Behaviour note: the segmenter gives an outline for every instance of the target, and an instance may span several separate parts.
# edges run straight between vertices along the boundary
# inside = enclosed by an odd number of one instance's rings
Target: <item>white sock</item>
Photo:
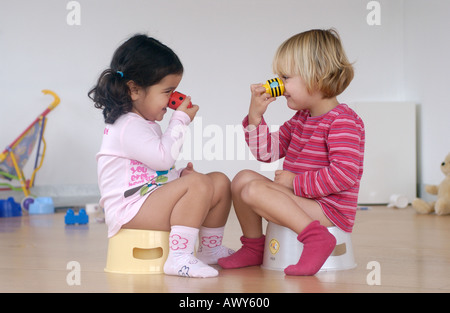
[[[171,230],[169,240],[169,248],[170,246],[169,254],[164,266],[164,273],[168,275],[174,275],[190,277],[214,277],[218,275],[218,271],[215,269],[205,264],[194,256],[193,254],[199,231],[198,229],[189,227],[176,225],[171,227]]]
[[[199,245],[197,253],[197,257],[202,261],[207,264],[217,264],[217,260],[223,257],[227,257],[235,252],[235,251],[228,248],[222,245],[222,241],[225,227],[211,228],[203,227],[203,225],[200,229],[200,234]]]

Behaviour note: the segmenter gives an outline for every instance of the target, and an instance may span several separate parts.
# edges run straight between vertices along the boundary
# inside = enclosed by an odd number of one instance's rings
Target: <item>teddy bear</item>
[[[450,152],[441,164],[441,170],[445,176],[444,180],[438,185],[429,185],[425,186],[426,192],[433,195],[437,195],[437,200],[432,202],[427,202],[419,198],[413,199],[412,205],[416,212],[422,214],[426,214],[434,212],[439,215],[450,214]]]

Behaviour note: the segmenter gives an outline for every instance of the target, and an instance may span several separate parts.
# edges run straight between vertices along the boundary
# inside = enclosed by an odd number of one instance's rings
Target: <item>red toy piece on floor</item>
[[[174,91],[169,100],[168,107],[174,110],[175,110],[179,107],[186,97],[186,95],[176,91]],[[189,103],[188,108],[192,108],[192,103]]]

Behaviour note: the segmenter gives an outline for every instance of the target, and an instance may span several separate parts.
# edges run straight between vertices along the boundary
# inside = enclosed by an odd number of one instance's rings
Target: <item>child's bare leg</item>
[[[219,259],[218,264],[224,268],[236,268],[248,266],[258,265],[262,264],[265,238],[263,234],[262,225],[262,219],[260,215],[256,214],[252,208],[242,197],[242,191],[248,183],[254,180],[268,180],[267,178],[255,172],[248,170],[240,171],[233,180],[231,185],[232,197],[234,208],[243,232],[243,236],[240,239],[243,246],[233,255]]]
[[[212,173],[206,174],[211,180],[212,185],[214,190],[212,199],[210,209],[202,225],[209,228],[221,227],[225,225],[231,208],[231,192],[230,185],[231,183],[227,176],[222,173],[218,172],[214,172]]]
[[[214,191],[211,178],[206,175],[195,173],[191,173],[173,181],[156,190],[150,194],[135,217],[128,223],[123,226],[123,228],[130,228],[160,230],[170,230],[170,249],[168,258],[164,266],[164,272],[169,275],[176,275],[194,277],[213,277],[218,275],[217,270],[205,264],[200,260],[194,257],[193,254],[198,235],[200,225],[202,224],[209,211]]]
[[[287,227],[299,234],[307,225],[314,220],[319,220],[321,224],[328,227],[333,225],[323,213],[319,205],[316,201],[296,196],[293,191],[286,187],[278,184],[259,174],[249,170],[239,172],[232,183],[232,195],[235,209],[239,219],[244,235],[249,238],[259,238],[263,233],[261,222],[262,217],[268,220]]]
[[[262,235],[261,216],[268,220],[287,227],[299,234],[311,224],[315,220],[326,226],[332,226],[332,223],[326,218],[317,202],[307,199],[295,196],[293,192],[288,188],[275,183],[271,181],[263,176],[251,171],[242,171],[234,179],[232,185],[232,192],[235,209],[242,227],[244,236],[240,238],[244,245],[236,254],[225,259],[220,260],[219,264],[226,268],[231,268],[254,265],[258,265],[262,263],[264,236]],[[311,272],[311,269],[305,272]]]
[[[214,190],[211,206],[211,208],[203,224],[200,228],[199,237],[199,244],[197,253],[197,257],[206,264],[217,264],[217,259],[231,255],[234,251],[222,245],[225,226],[231,207],[231,196],[230,181],[227,176],[222,173],[214,172],[207,174],[211,179]]]
[[[285,269],[285,273],[289,275],[313,275],[318,272],[335,247],[336,241],[335,237],[329,233],[326,227],[333,225],[323,213],[319,205],[316,201],[295,196],[292,190],[286,187],[273,182],[260,180],[255,180],[246,185],[242,191],[243,200],[249,204],[254,203],[252,207],[255,213],[264,217],[268,220],[288,227],[298,234],[297,240],[303,244],[303,249],[302,254],[297,264],[290,265]]]
[[[242,191],[251,181],[259,179],[260,180],[269,181],[269,179],[257,173],[250,170],[245,170],[240,172],[239,172],[233,180],[231,185],[233,205],[241,227],[244,237],[249,238],[260,238],[263,234],[262,224],[262,220],[261,216],[255,213],[252,208],[247,202],[242,199]]]
[[[298,234],[314,220],[319,220],[320,223],[328,227],[333,225],[324,214],[320,206],[316,201],[296,196],[291,189],[276,183],[269,180],[253,180],[245,186],[241,193],[241,198],[252,210],[255,214],[263,217],[267,220],[289,228]]]
[[[213,195],[213,187],[209,176],[197,173],[192,173],[170,182],[159,188],[150,194],[135,217],[122,228],[130,228],[169,231],[172,225],[181,225],[195,228],[199,228],[202,224],[209,211],[211,202]]]

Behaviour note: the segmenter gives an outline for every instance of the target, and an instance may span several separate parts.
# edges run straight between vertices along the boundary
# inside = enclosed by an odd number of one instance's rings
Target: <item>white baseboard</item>
[[[89,203],[98,203],[100,197],[100,193],[97,185],[81,185],[70,184],[66,185],[57,185],[35,186],[30,191],[33,196],[38,197],[52,197],[55,208],[62,207],[83,207]],[[12,196],[19,204],[25,196],[23,192],[15,191],[0,191],[0,199],[5,199]]]

